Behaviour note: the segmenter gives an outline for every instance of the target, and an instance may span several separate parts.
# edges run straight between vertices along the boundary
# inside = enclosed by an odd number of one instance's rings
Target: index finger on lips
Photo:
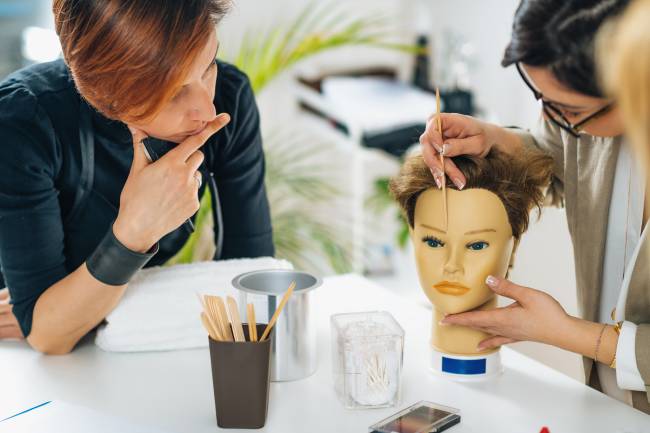
[[[221,113],[213,120],[208,123],[204,129],[204,130],[197,134],[189,137],[169,153],[176,156],[184,162],[195,152],[204,145],[207,140],[214,134],[230,122],[230,116],[226,113]]]

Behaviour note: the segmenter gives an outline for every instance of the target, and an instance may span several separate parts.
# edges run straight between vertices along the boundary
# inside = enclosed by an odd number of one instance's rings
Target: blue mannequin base
[[[465,381],[485,380],[485,379],[496,376],[502,373],[503,368],[499,351],[484,355],[476,356],[468,356],[443,353],[431,348],[431,369],[435,374],[450,378],[454,380]]]

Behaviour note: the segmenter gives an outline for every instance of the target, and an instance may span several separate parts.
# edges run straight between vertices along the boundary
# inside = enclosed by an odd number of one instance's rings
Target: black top
[[[43,291],[79,267],[94,250],[117,216],[120,194],[129,172],[133,156],[132,137],[125,124],[111,120],[92,110],[93,135],[95,140],[93,186],[80,209],[70,216],[81,173],[81,158],[79,132],[79,115],[82,102],[65,62],[59,60],[29,67],[10,75],[0,86],[0,288],[4,274],[4,284],[9,288],[14,311],[25,337],[30,333],[34,305]],[[232,65],[218,62],[219,71],[214,102],[219,111],[231,114],[231,122],[210,139],[202,149],[206,155],[203,169],[213,173],[219,190],[224,232],[222,258],[272,256],[274,251],[268,202],[264,186],[264,161],[257,108],[247,76]],[[159,251],[146,266],[162,265],[182,248],[190,234],[181,227],[160,240]],[[206,181],[198,194],[204,193]]]

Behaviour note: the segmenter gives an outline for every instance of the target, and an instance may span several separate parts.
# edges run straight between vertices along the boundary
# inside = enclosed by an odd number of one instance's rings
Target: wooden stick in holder
[[[216,331],[212,326],[209,321],[205,312],[201,312],[200,316],[203,325],[206,330],[211,338],[216,341],[220,341],[221,339],[218,335]]]
[[[219,325],[215,318],[213,318],[203,296],[197,293],[196,294],[202,307],[203,311],[201,318],[203,322],[205,318],[204,327],[207,321],[208,328],[206,327],[210,336],[215,340],[223,341],[224,337],[221,332],[220,326]]]
[[[281,312],[285,306],[288,301],[294,290],[296,285],[294,280],[290,285],[287,291],[284,295],[280,303],[268,324],[265,329],[259,341],[264,341],[268,336],[271,330],[278,318]]]
[[[230,324],[229,325],[228,317],[223,299],[219,296],[208,296],[207,299],[208,305],[212,314],[216,318],[223,335],[225,341],[234,341],[234,339]]]
[[[236,300],[233,297],[229,296],[227,298],[227,303],[230,314],[231,323],[234,337],[236,342],[244,342],[245,340],[242,324],[240,317]]]
[[[257,330],[255,314],[254,306],[251,302],[247,306],[247,317],[249,333],[249,340],[252,342],[257,342]]]

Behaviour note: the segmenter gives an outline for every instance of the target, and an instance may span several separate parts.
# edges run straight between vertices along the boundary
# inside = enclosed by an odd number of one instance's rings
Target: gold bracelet
[[[623,321],[620,321],[615,323],[614,327],[614,331],[615,331],[617,335],[620,335],[622,326],[623,326]],[[614,355],[612,361],[609,366],[610,368],[615,369],[616,367],[616,352],[615,350]],[[617,308],[614,308],[611,313],[611,317],[612,321],[615,321],[616,309]]]
[[[597,362],[598,362],[598,353],[600,348],[602,337],[606,328],[607,328],[607,324],[604,324],[599,334],[596,345],[594,360]]]
[[[610,368],[615,369],[616,369],[616,353],[614,353],[613,359],[609,366]]]
[[[619,322],[614,325],[614,331],[616,332],[617,336],[620,336],[620,334],[623,322]],[[613,358],[610,364],[609,363],[609,368],[616,369],[616,349],[615,347]]]

